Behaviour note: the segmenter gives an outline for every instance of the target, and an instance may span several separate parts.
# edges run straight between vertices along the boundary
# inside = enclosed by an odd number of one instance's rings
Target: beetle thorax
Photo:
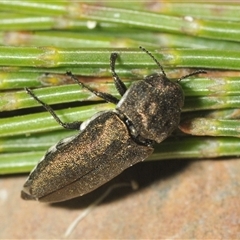
[[[183,105],[184,99],[183,92],[179,84],[175,82],[172,82],[162,75],[154,74],[146,77],[143,81],[139,81],[133,84],[124,95],[117,106],[117,110],[121,112],[132,124],[132,125],[135,130],[135,134],[140,136],[141,138],[151,140],[157,142],[161,142],[177,128],[180,120],[181,108]]]

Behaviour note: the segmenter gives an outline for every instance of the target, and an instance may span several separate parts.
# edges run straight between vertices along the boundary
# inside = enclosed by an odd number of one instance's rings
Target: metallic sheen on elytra
[[[57,150],[46,155],[43,161],[38,164],[37,168],[31,175],[25,186],[27,192],[30,186],[31,191],[29,194],[42,201],[53,202],[56,200],[61,201],[83,195],[93,190],[122,172],[125,169],[134,164],[147,158],[153,151],[152,147],[137,145],[129,134],[127,127],[117,114],[111,111],[108,111],[101,114],[89,123],[88,127],[86,128],[70,142],[64,145],[56,146]],[[53,191],[54,187],[58,191]]]

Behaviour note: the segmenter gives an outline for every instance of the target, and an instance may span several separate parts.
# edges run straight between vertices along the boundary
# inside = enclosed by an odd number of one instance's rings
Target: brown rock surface
[[[139,183],[139,189],[134,191],[127,187],[119,188],[112,191],[109,196],[78,224],[69,237],[80,239],[114,239],[118,238],[137,239],[143,238],[150,239],[240,239],[240,159],[224,159],[220,160],[188,161],[176,160],[141,163],[127,170],[111,182],[94,192],[83,197],[61,203],[51,205],[32,201],[23,201],[20,197],[20,191],[25,180],[26,176],[9,176],[0,178],[0,238],[37,239],[63,238],[64,233],[71,222],[82,212],[111,185],[117,182],[128,182],[132,179]]]

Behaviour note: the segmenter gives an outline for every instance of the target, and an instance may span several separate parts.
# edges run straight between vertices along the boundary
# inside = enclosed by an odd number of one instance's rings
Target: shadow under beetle
[[[108,102],[116,104],[116,109],[112,111],[103,111],[94,115],[88,120],[84,122],[79,122],[65,123],[60,120],[50,106],[39,100],[29,88],[25,90],[48,111],[60,125],[67,129],[72,129],[81,130],[78,135],[64,139],[49,149],[43,158],[31,172],[25,184],[21,193],[21,197],[26,200],[38,200],[42,202],[59,202],[83,195],[94,190],[119,174],[127,168],[147,158],[154,151],[153,146],[155,142],[160,143],[174,131],[178,127],[180,120],[181,109],[184,103],[184,95],[181,87],[178,82],[182,79],[200,73],[204,73],[204,71],[200,70],[187,75],[180,78],[177,82],[173,82],[168,79],[160,63],[146,49],[139,47],[144,51],[154,60],[161,70],[161,74],[157,73],[152,74],[146,77],[143,80],[133,83],[128,90],[115,71],[115,64],[118,54],[113,52],[110,57],[110,66],[113,78],[116,88],[122,97],[119,100],[110,94],[96,91],[78,81],[78,79],[69,72],[68,75],[81,86],[86,88],[93,93]]]

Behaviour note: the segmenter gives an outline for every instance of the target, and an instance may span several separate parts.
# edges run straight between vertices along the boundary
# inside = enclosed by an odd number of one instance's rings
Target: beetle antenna
[[[200,73],[208,73],[204,70],[198,70],[196,71],[191,73],[184,76],[183,76],[176,81],[179,82],[183,79],[187,78],[191,76],[196,75]]]
[[[159,62],[158,60],[157,62],[157,60],[149,51],[144,48],[145,47],[140,46],[139,48],[149,55],[155,62],[159,67],[161,70],[163,75],[166,76],[166,74],[162,66]]]

